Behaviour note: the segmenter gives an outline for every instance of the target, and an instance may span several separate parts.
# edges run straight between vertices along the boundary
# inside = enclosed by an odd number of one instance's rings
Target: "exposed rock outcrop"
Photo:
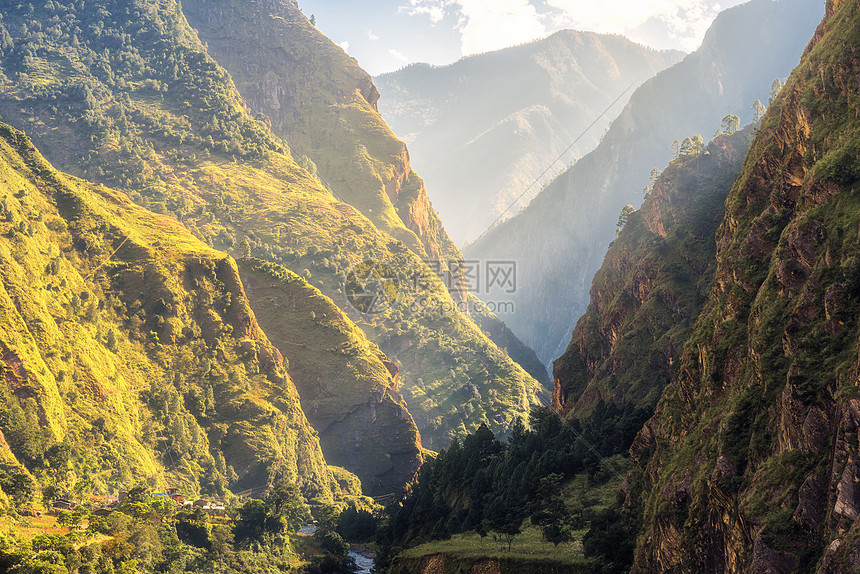
[[[590,305],[577,325],[566,353],[554,362],[554,384],[552,409],[581,418],[587,416],[598,400],[622,406],[652,407],[672,376],[681,353],[710,290],[715,266],[715,233],[723,216],[725,199],[736,175],[740,172],[754,132],[753,126],[740,132],[716,138],[702,154],[683,157],[671,163],[655,182],[640,210],[630,216],[606,257],[592,284]]]
[[[853,572],[860,564],[860,552],[855,544],[860,501],[860,402],[857,385],[860,290],[860,213],[855,195],[860,179],[856,133],[860,122],[855,101],[860,93],[860,39],[856,32],[860,16],[857,2],[828,2],[826,16],[797,67],[762,122],[741,175],[728,197],[725,218],[717,234],[717,268],[710,296],[683,353],[678,373],[664,393],[655,415],[635,444],[651,444],[651,457],[637,456],[650,487],[646,487],[645,527],[632,572],[785,573],[798,571]],[[690,495],[679,505],[670,486],[677,483],[678,467],[693,471]]]

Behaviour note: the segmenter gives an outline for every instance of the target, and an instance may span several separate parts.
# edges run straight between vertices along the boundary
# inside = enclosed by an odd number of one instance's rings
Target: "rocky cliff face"
[[[226,490],[264,489],[283,477],[296,481],[308,496],[330,500],[341,492],[323,457],[318,438],[301,410],[298,394],[279,353],[262,332],[249,305],[233,259],[199,242],[173,220],[144,211],[119,193],[59,174],[40,156],[25,135],[2,124],[0,128],[0,377],[0,416],[7,455],[5,473],[37,473],[43,486],[52,485],[61,492],[105,494],[145,480],[155,487],[174,485],[210,496],[224,496]]]
[[[701,154],[684,156],[672,162],[658,178],[640,210],[630,216],[606,257],[592,284],[590,306],[578,323],[566,352],[554,362],[553,410],[566,414],[572,412],[578,418],[586,417],[597,401],[614,402],[618,405],[653,406],[669,381],[689,335],[709,293],[715,265],[716,244],[715,233],[723,217],[726,196],[742,166],[755,130],[750,127],[740,132],[716,138]]]
[[[664,393],[656,413],[634,444],[633,455],[640,463],[644,486],[644,531],[637,550],[634,572],[852,572],[857,566],[858,406],[860,275],[860,205],[857,200],[860,67],[856,54],[860,51],[860,6],[854,1],[828,2],[826,16],[779,99],[765,117],[739,179],[727,199],[725,218],[717,234],[717,265],[712,292],[682,357],[678,375]]]
[[[481,240],[463,250],[468,259],[517,261],[518,281],[514,313],[499,316],[547,364],[565,352],[573,326],[588,306],[591,281],[612,241],[619,212],[625,204],[639,205],[652,168],[666,165],[671,158],[671,142],[699,133],[707,139],[716,131],[724,115],[731,113],[740,116],[744,125],[752,120],[749,108],[757,98],[766,102],[773,78],[788,76],[823,13],[821,3],[808,0],[755,0],[723,12],[713,24],[699,50],[640,86],[597,147],[541,192],[519,215],[493,229]]]
[[[449,239],[427,197],[423,182],[413,171],[405,144],[394,136],[378,113],[379,92],[368,74],[342,50],[312,26],[293,1],[192,0],[183,2],[183,11],[217,61],[229,71],[243,97],[254,112],[265,115],[275,132],[288,141],[295,154],[310,157],[327,187],[340,198],[356,207],[382,230],[402,241],[420,255],[435,259],[460,259],[459,252]]]

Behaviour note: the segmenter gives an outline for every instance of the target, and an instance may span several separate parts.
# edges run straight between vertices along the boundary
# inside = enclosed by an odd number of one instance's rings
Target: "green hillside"
[[[270,2],[230,0],[204,1],[183,1],[183,11],[206,45],[209,53],[230,73],[239,91],[254,113],[263,114],[276,133],[287,141],[297,155],[310,160],[325,184],[342,200],[356,207],[381,230],[401,241],[417,254],[444,260],[461,258],[431,206],[422,180],[412,171],[407,147],[390,131],[377,110],[379,94],[370,77],[356,62],[311,24],[293,0]]]
[[[322,446],[329,462],[355,470],[362,482],[365,492],[378,495],[395,492],[411,479],[422,462],[421,439],[399,391],[400,379],[397,368],[330,299],[296,275],[283,267],[255,259],[241,259],[239,265],[245,287],[261,324],[275,345],[289,356],[289,370],[302,398],[302,408],[319,434]]]
[[[136,0],[131,3],[72,2],[22,3],[3,10],[0,113],[7,122],[25,129],[47,157],[64,170],[116,187],[152,211],[176,216],[198,239],[237,255],[250,254],[286,266],[350,311],[341,289],[352,266],[372,258],[404,275],[414,270],[426,278],[427,291],[401,290],[401,296],[386,313],[371,317],[351,315],[374,343],[399,364],[407,402],[428,448],[446,444],[452,436],[475,428],[485,420],[495,432],[503,432],[534,403],[541,387],[458,311],[431,313],[427,321],[412,309],[450,310],[455,306],[441,281],[403,244],[382,231],[350,205],[342,203],[293,160],[284,143],[248,111],[226,72],[210,57],[174,1]]]
[[[860,10],[855,2],[830,1],[825,18],[803,58],[763,120],[744,167],[726,202],[726,216],[717,234],[717,265],[712,291],[683,354],[677,376],[664,393],[654,418],[643,430],[633,450],[640,463],[641,486],[630,495],[643,501],[644,520],[633,572],[689,572],[688,564],[704,564],[695,571],[722,572],[743,568],[751,572],[786,571],[831,573],[852,572],[858,549],[856,499],[858,411],[858,276],[860,213],[858,195],[858,63]]]
[[[3,395],[4,473],[21,473],[36,479],[30,495],[3,487],[19,503],[41,490],[46,499],[66,492],[76,497],[113,492],[144,480],[154,488],[174,486],[188,492],[221,497],[232,491],[269,486],[282,477],[298,483],[308,497],[330,500],[341,491],[325,462],[317,436],[301,411],[298,395],[279,354],[260,329],[246,298],[233,259],[200,243],[170,218],[149,213],[114,191],[59,174],[39,154],[23,134],[4,125],[0,129],[0,216],[0,292]]]

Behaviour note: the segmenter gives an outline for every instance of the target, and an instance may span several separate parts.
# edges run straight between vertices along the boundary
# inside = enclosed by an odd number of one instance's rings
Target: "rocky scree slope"
[[[849,0],[828,3],[825,18],[781,95],[764,118],[741,175],[726,201],[726,215],[717,235],[717,265],[712,292],[681,359],[679,373],[664,393],[654,418],[643,428],[632,450],[642,474],[631,477],[628,503],[643,502],[644,531],[639,539],[634,572],[851,572],[857,568],[858,466],[860,339],[860,236],[858,137],[860,133],[860,59],[860,5]]]

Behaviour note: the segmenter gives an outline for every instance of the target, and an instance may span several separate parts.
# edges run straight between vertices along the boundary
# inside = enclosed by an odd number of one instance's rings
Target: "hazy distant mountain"
[[[515,314],[502,316],[511,329],[547,363],[561,354],[569,341],[572,328],[588,304],[589,285],[614,235],[618,213],[625,204],[640,205],[652,167],[666,165],[672,156],[671,143],[700,132],[708,141],[726,114],[736,114],[746,123],[751,120],[750,105],[757,99],[767,100],[773,78],[788,76],[824,12],[823,2],[804,0],[755,0],[724,12],[716,19],[699,50],[641,86],[596,148],[542,192],[521,214],[502,224],[465,250],[467,258],[518,261],[516,293],[508,296],[515,305]]]
[[[564,31],[538,42],[468,58],[442,68],[419,63],[375,79],[382,95],[378,106],[392,129],[410,145],[412,162],[425,178],[431,197],[453,239],[459,243],[475,239],[501,215],[569,145],[582,136],[564,159],[570,162],[595,148],[610,122],[620,113],[636,86],[684,57],[680,51],[654,51],[620,36]],[[516,209],[520,209],[542,189],[535,184]],[[560,163],[546,178],[545,184],[566,168]],[[601,114],[621,95],[620,99],[603,118]],[[585,131],[599,117],[597,124]]]

